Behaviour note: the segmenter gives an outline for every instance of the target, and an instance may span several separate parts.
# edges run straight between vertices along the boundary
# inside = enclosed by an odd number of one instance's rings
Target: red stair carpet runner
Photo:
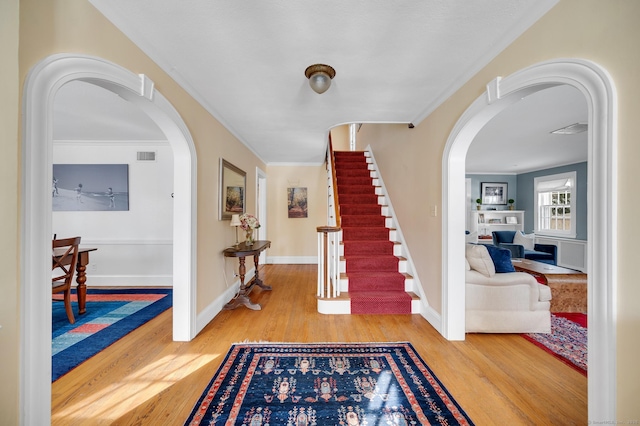
[[[405,277],[398,269],[399,260],[393,253],[394,243],[389,240],[389,229],[385,227],[385,218],[382,214],[364,152],[334,152],[338,197],[343,235],[344,256],[346,263],[346,274],[348,278],[352,314],[411,314],[411,296],[405,290]]]

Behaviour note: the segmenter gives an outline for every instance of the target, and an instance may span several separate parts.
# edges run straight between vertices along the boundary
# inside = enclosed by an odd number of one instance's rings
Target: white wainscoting
[[[173,244],[170,240],[83,240],[80,247],[88,247],[97,248],[97,251],[91,252],[89,256],[89,263],[86,270],[88,286],[173,286]]]
[[[543,244],[550,244],[558,246],[558,252],[557,265],[564,267],[578,270],[585,273],[587,272],[587,241],[583,240],[568,239],[562,238],[548,237],[536,237],[536,243]]]

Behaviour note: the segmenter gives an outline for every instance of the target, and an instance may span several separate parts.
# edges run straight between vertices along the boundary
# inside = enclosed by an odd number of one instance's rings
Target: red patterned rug
[[[551,313],[551,334],[540,333],[522,334],[524,338],[553,355],[586,376],[587,374],[587,315],[580,313]]]
[[[193,409],[185,425],[371,425],[473,425],[472,421],[416,352],[409,342],[393,343],[329,343],[325,344],[273,343],[237,344],[232,346],[222,364]]]

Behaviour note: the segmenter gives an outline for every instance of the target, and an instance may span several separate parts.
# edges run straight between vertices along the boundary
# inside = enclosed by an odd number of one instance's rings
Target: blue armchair
[[[550,264],[556,265],[557,257],[557,248],[555,245],[545,244],[534,244],[534,250],[525,250],[524,246],[513,243],[514,238],[516,231],[493,231],[492,233],[493,245],[509,249],[512,254],[512,258],[524,258]]]

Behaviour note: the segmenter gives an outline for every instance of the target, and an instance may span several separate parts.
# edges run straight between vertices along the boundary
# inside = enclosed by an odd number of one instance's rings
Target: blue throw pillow
[[[516,272],[511,261],[511,250],[502,248],[496,246],[487,244],[486,246],[490,256],[494,264],[496,273],[501,273]]]

